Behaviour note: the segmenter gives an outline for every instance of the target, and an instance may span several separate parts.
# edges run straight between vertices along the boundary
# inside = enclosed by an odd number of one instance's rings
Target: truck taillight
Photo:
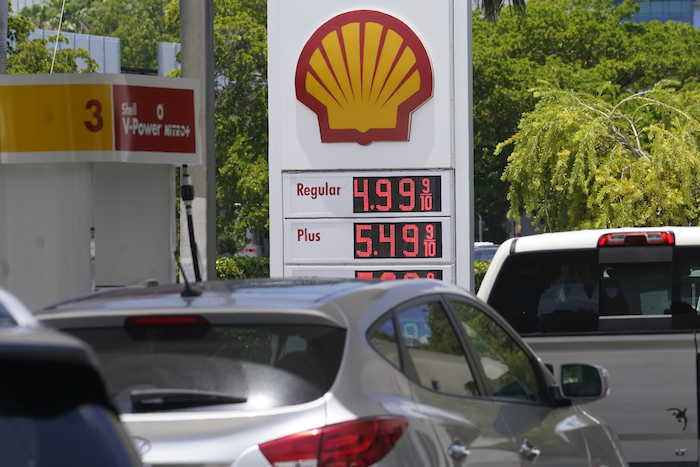
[[[623,232],[606,234],[601,236],[598,241],[598,246],[613,246],[636,245],[673,245],[675,242],[675,237],[672,232],[654,231],[649,232]]]
[[[394,446],[406,430],[407,419],[394,417],[377,418],[356,420],[332,425],[295,434],[260,445],[260,450],[274,467],[369,467],[384,457]]]

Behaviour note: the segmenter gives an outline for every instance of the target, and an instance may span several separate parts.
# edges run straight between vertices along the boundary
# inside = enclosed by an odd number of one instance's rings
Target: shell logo
[[[319,27],[305,45],[298,61],[296,73],[296,98],[317,114],[322,142],[356,142],[365,146],[374,141],[409,141],[410,114],[431,97],[433,90],[433,73],[429,57],[420,39],[406,24],[394,17],[377,11],[357,10],[338,15]]]

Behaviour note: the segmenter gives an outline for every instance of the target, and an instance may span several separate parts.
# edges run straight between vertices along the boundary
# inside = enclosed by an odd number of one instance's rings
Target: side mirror
[[[559,400],[566,400],[578,404],[590,402],[603,398],[609,393],[608,373],[606,369],[598,365],[586,364],[566,364],[561,366],[560,371],[559,397],[554,397]]]

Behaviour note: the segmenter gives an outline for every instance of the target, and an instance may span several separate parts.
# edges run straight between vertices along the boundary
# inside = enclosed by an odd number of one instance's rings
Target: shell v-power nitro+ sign
[[[472,195],[470,39],[470,9],[449,2],[385,1],[371,9],[364,3],[316,0],[299,2],[268,1],[269,112],[270,132],[270,217],[271,275],[279,277],[345,277],[392,280],[430,279],[451,281],[470,288],[472,281]]]

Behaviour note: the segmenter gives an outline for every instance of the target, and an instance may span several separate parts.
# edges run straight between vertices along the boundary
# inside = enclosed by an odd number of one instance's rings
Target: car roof
[[[283,315],[305,316],[313,322],[347,327],[348,312],[358,318],[368,309],[364,308],[355,313],[353,303],[377,304],[377,308],[387,310],[404,300],[418,296],[436,293],[454,293],[465,294],[464,290],[447,282],[422,279],[407,281],[379,281],[348,279],[302,279],[298,278],[272,279],[267,278],[226,281],[211,281],[192,285],[203,294],[191,297],[181,295],[185,288],[185,284],[172,284],[148,287],[128,287],[101,291],[67,300],[38,311],[35,315],[41,320],[56,320],[95,316],[102,317],[112,315],[116,318],[131,314],[143,314],[145,309],[149,314],[180,313],[249,313],[258,317],[265,313],[273,313],[278,320]]]
[[[604,229],[595,229],[546,233],[514,238],[503,243],[508,246],[503,248],[503,252],[514,253],[574,249],[589,249],[597,248],[599,238],[603,235],[610,233],[633,232],[673,232],[675,236],[675,244],[680,246],[693,245],[700,245],[700,227],[678,226],[667,226],[663,227],[639,227]]]

